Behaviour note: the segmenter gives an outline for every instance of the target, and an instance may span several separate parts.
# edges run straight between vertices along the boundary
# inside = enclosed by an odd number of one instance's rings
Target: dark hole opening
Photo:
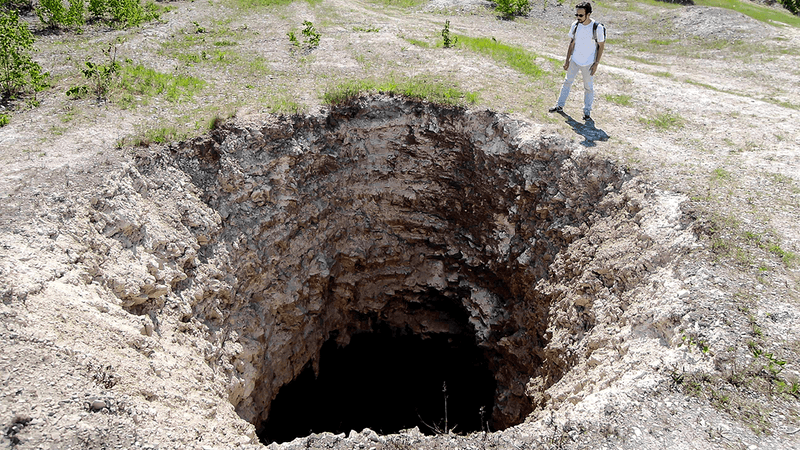
[[[376,332],[353,335],[349,345],[339,349],[333,340],[326,341],[321,352],[318,378],[309,365],[297,378],[281,389],[271,406],[268,418],[260,427],[259,436],[262,443],[283,442],[314,433],[326,432],[339,433],[368,428],[383,434],[394,433],[417,426],[424,434],[433,434],[446,428],[462,433],[487,429],[493,407],[496,384],[483,351],[476,347],[474,337],[466,335],[438,334],[424,338],[416,335],[393,333],[386,329]],[[445,424],[445,384],[447,392],[447,424]]]

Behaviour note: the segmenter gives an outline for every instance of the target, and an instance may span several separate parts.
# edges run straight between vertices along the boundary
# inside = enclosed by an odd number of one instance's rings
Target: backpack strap
[[[602,23],[596,22],[594,23],[593,32],[593,37],[595,41],[595,42],[599,44],[597,37],[597,33],[598,25],[602,27],[604,42],[607,37],[607,30],[604,24]]]
[[[597,29],[599,24],[596,20],[593,23],[593,40],[599,45],[597,37]],[[573,25],[571,29],[573,35],[574,37],[577,31],[577,26],[579,23],[577,20]],[[605,34],[605,27],[603,24],[603,30]]]

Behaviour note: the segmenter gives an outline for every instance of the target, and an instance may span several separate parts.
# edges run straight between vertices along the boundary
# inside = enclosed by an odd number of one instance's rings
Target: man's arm
[[[569,67],[569,65],[572,53],[573,53],[575,45],[575,41],[576,40],[572,39],[568,48],[568,50],[565,62],[563,67],[566,71]]]
[[[604,47],[604,43],[606,42],[602,41],[604,42],[598,42],[598,47],[597,49],[595,61],[591,67],[590,74],[593,76],[598,68],[599,62],[603,53]]]

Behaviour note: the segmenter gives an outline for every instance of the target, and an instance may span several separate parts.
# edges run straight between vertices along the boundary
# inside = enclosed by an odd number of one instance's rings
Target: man
[[[577,22],[571,27],[569,35],[571,40],[569,45],[565,62],[563,68],[567,71],[556,106],[550,108],[549,112],[562,112],[573,82],[578,72],[581,72],[584,85],[584,121],[591,121],[590,115],[594,98],[593,78],[604,50],[605,32],[602,24],[597,24],[591,19],[592,7],[590,3],[584,2],[576,5],[576,14]]]

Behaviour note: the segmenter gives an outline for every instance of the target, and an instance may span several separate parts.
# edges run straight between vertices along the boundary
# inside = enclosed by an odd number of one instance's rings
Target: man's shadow
[[[609,135],[601,129],[596,128],[594,120],[590,119],[583,123],[577,121],[561,110],[559,114],[566,119],[566,123],[569,124],[576,133],[584,137],[584,141],[580,142],[580,144],[586,147],[591,147],[596,146],[596,141],[606,141],[609,139]]]

